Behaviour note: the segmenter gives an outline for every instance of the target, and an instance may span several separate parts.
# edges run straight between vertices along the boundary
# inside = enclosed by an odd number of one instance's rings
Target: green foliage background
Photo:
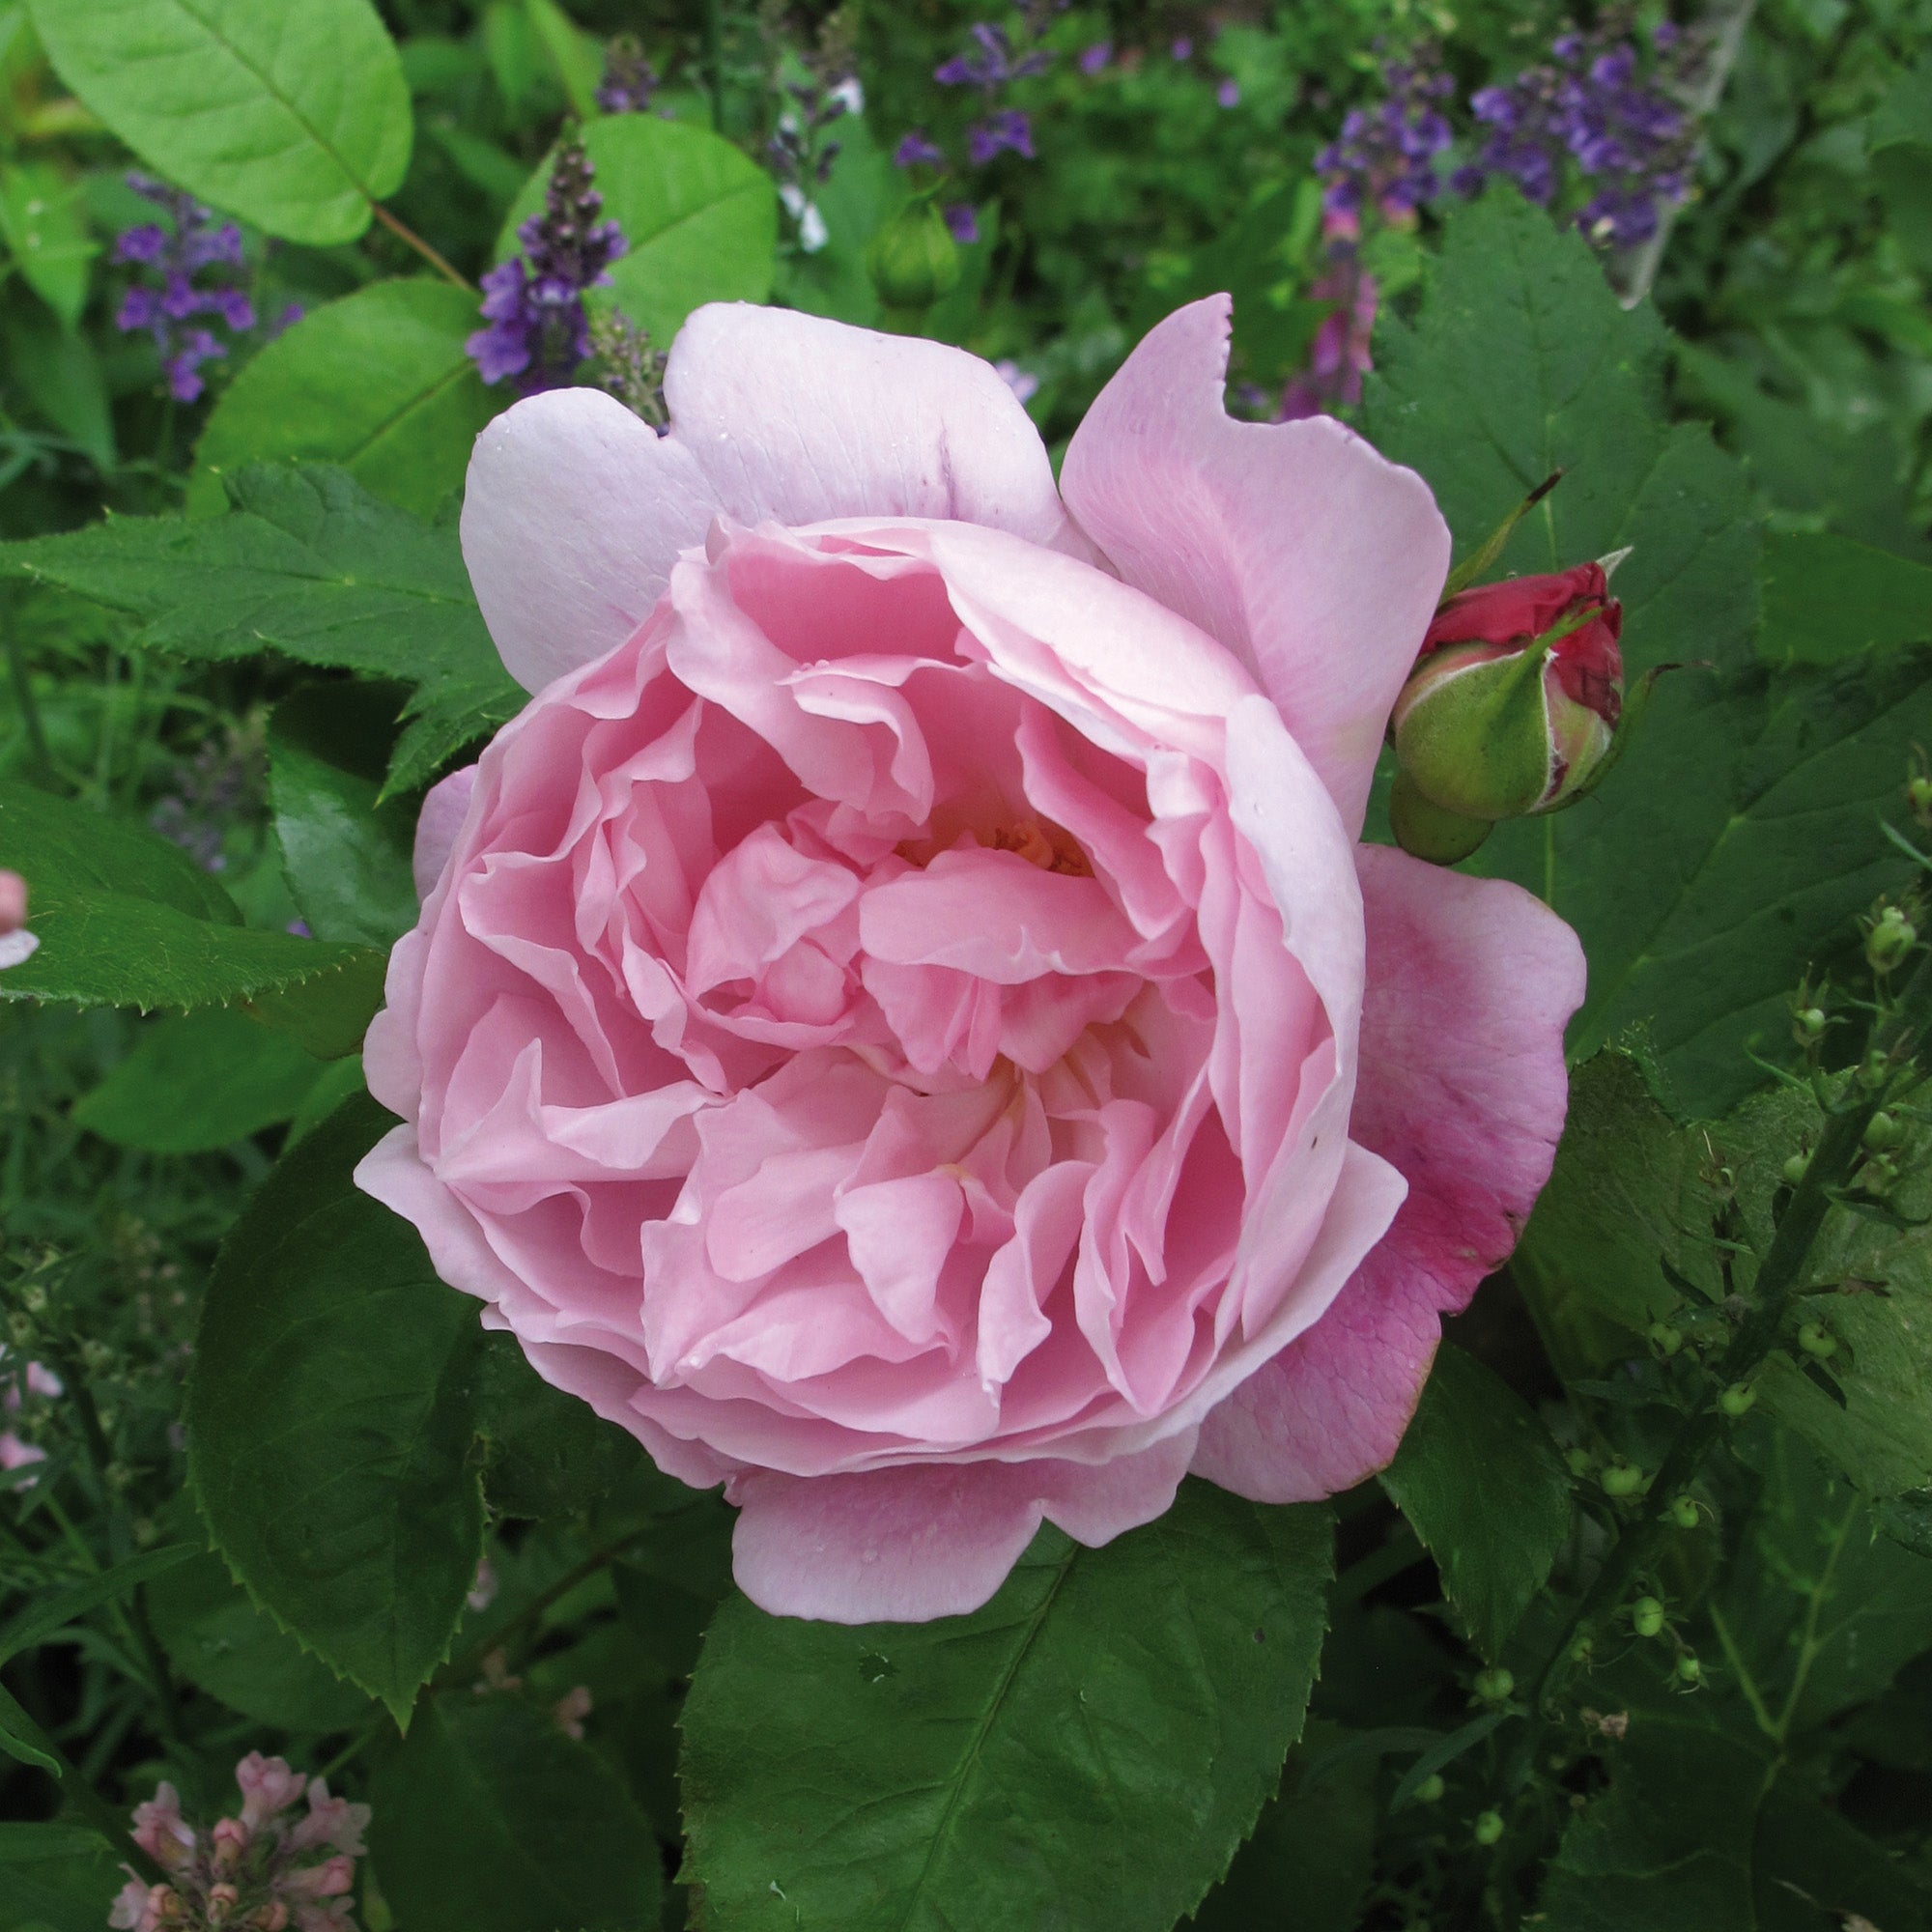
[[[453,518],[472,437],[509,399],[467,356],[478,275],[513,249],[572,113],[631,249],[598,297],[665,343],[701,301],[770,298],[862,325],[910,327],[1012,363],[1055,455],[1139,332],[1184,298],[1233,291],[1236,406],[1280,391],[1327,314],[1315,157],[1398,53],[1438,59],[1465,95],[1535,59],[1564,22],[1546,3],[1070,7],[1032,16],[1055,61],[1017,88],[1037,146],[949,184],[980,210],[957,288],[916,318],[882,315],[865,251],[909,192],[891,153],[915,126],[956,147],[976,101],[931,78],[980,15],[960,0],[823,8],[535,0],[33,0],[0,7],[0,864],[29,875],[40,952],[0,977],[0,1381],[26,1398],[3,1423],[46,1452],[0,1487],[0,1932],[99,1928],[121,1881],[115,1821],[167,1776],[203,1820],[232,1806],[235,1759],[272,1749],[375,1807],[355,1909],[371,1932],[1337,1931],[1540,1925],[1557,1932],[1891,1932],[1932,1925],[1932,1125],[1916,1072],[1859,1078],[1868,1023],[1904,996],[1868,967],[1858,923],[1879,897],[1925,905],[1905,781],[1932,739],[1932,9],[1925,0],[1764,0],[1750,12],[1652,286],[1502,186],[1366,241],[1383,298],[1356,428],[1429,479],[1465,554],[1551,469],[1566,472],[1497,567],[1543,571],[1617,551],[1630,671],[1673,668],[1614,780],[1577,810],[1503,827],[1471,864],[1540,893],[1582,934],[1592,969],[1559,1167],[1511,1265],[1452,1326],[1398,1458],[1332,1503],[1262,1509],[1191,1482],[1168,1517],[1095,1552],[1044,1530],[998,1597],[974,1617],[860,1631],[766,1617],[730,1587],[727,1508],[659,1475],[627,1437],[550,1389],[435,1276],[416,1236],[348,1179],[384,1124],[355,1060],[390,944],[416,917],[409,843],[423,789],[517,710],[464,576]],[[116,328],[136,163],[240,219],[257,312],[300,319],[237,337],[200,403],[170,401],[147,337]],[[772,136],[850,66],[866,106],[826,123],[819,249],[778,195]],[[664,84],[648,114],[599,114],[593,95],[613,34],[637,33]],[[1735,1416],[1719,1394],[1760,1312],[1768,1324]],[[59,1372],[61,1398],[24,1391],[27,1359]],[[1791,1026],[1815,1002],[1828,1017],[1808,1053]],[[1779,1235],[1817,1208],[1794,1272]]]

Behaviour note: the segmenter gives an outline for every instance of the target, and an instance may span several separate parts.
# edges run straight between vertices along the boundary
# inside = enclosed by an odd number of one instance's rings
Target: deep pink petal
[[[971,1612],[992,1597],[1045,1519],[1091,1548],[1158,1517],[1170,1506],[1194,1446],[1191,1431],[1098,1467],[1062,1462],[905,1465],[867,1473],[799,1479],[758,1469],[733,1477],[726,1494],[741,1507],[733,1538],[734,1576],[747,1596],[767,1612],[850,1624],[877,1621],[918,1621]]]
[[[1359,852],[1368,934],[1368,975],[1353,1136],[1406,1176],[1410,1190],[1387,1236],[1369,1255],[1326,1314],[1207,1417],[1195,1471],[1256,1501],[1299,1501],[1344,1490],[1388,1463],[1411,1415],[1439,1336],[1439,1317],[1464,1307],[1481,1280],[1507,1258],[1549,1172],[1568,1104],[1562,1029],[1584,996],[1584,955],[1571,928],[1518,886],[1447,872],[1382,846]]]
[[[1333,795],[1351,835],[1358,834],[1385,722],[1424,637],[1447,570],[1450,536],[1425,483],[1328,417],[1274,425],[1235,422],[1222,407],[1230,325],[1230,300],[1222,295],[1180,308],[1151,331],[1092,407],[1068,447],[1063,469],[1065,499],[1081,526],[1127,580],[1221,639],[1259,678]]]
[[[739,304],[710,304],[690,316],[672,346],[664,383],[676,443],[692,452],[727,513],[743,522],[795,526],[845,516],[914,516],[984,524],[1044,544],[1063,534],[1066,524],[1038,431],[992,366],[961,351],[923,338],[881,334],[801,313]]]
[[[658,435],[612,397],[597,389],[553,390],[519,402],[484,428],[470,460],[460,526],[465,559],[481,610],[507,670],[526,690],[534,691],[603,655],[629,637],[655,607],[680,551],[700,545],[719,505],[703,473],[682,443]]]

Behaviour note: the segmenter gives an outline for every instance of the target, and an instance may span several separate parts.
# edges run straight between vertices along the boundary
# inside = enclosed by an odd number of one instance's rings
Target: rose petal
[[[880,515],[949,519],[991,526],[1046,544],[1065,533],[1066,524],[1044,447],[1027,412],[992,366],[961,351],[923,338],[881,334],[799,313],[734,303],[702,306],[686,321],[671,349],[664,384],[676,443],[691,450],[726,512],[740,521],[801,525],[833,518]]]
[[[1156,1518],[1169,1508],[1194,1447],[1192,1431],[1097,1467],[1061,1462],[905,1465],[867,1473],[799,1479],[760,1469],[732,1477],[726,1495],[741,1508],[732,1542],[734,1577],[751,1601],[770,1613],[853,1624],[880,1621],[918,1621],[971,1612],[992,1598],[1045,1519],[1090,1548]]]
[[[598,389],[557,389],[526,399],[493,420],[479,436],[469,465],[460,526],[465,559],[486,623],[509,674],[532,693],[619,644],[651,613],[680,551],[700,545],[719,505],[700,468],[683,443],[658,435],[615,399]]]
[[[1264,425],[1234,421],[1223,408],[1231,310],[1223,295],[1179,309],[1151,331],[1097,399],[1071,440],[1062,470],[1065,502],[1123,578],[1218,638],[1258,676],[1330,791],[1351,835],[1359,833],[1385,721],[1423,639],[1449,564],[1449,534],[1426,485],[1331,418]]]
[[[477,769],[473,764],[451,773],[431,788],[424,798],[416,828],[412,857],[413,879],[419,901],[427,899],[443,870],[462,828],[474,788]]]
[[[1368,931],[1368,979],[1353,1135],[1403,1172],[1410,1191],[1388,1235],[1371,1253],[1325,1315],[1206,1418],[1195,1472],[1255,1501],[1294,1502],[1343,1491],[1389,1462],[1413,1410],[1439,1337],[1439,1316],[1464,1307],[1481,1280],[1507,1257],[1549,1171],[1568,1104],[1562,1029],[1584,996],[1584,960],[1575,933],[1537,900],[1512,884],[1450,873],[1380,846],[1359,852]]]

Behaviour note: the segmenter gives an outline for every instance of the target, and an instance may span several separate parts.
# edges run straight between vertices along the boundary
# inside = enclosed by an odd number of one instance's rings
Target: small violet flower
[[[978,242],[980,238],[977,210],[973,205],[964,203],[948,204],[942,212],[949,232],[955,242],[961,245],[970,245]]]
[[[1082,52],[1077,63],[1082,73],[1090,77],[1096,75],[1108,66],[1112,58],[1113,50],[1111,43],[1103,41],[1091,45]]]
[[[38,1362],[29,1361],[17,1380],[4,1367],[6,1350],[0,1348],[0,1376],[5,1381],[4,1394],[0,1394],[0,1414],[16,1416],[23,1407],[22,1382],[26,1396],[58,1399],[65,1391],[60,1378]],[[9,1473],[45,1460],[45,1450],[22,1438],[11,1428],[0,1432],[0,1473]],[[17,874],[0,871],[0,928],[5,928],[10,880],[18,890],[18,918],[24,918],[25,895]],[[23,937],[32,942],[34,936],[23,931],[17,923],[0,932],[0,965],[19,962],[5,958],[7,937]],[[18,957],[24,958],[35,949],[32,943]]]
[[[901,140],[894,154],[894,164],[900,168],[919,166],[943,166],[946,158],[944,152],[928,138],[923,129],[915,128],[907,133]]]
[[[23,963],[38,949],[39,939],[25,927],[27,913],[27,889],[24,879],[16,872],[0,868],[0,969]]]
[[[166,1781],[134,1811],[133,1840],[167,1875],[152,1887],[131,1873],[107,1919],[116,1932],[213,1932],[213,1928],[244,1928],[255,1932],[355,1932],[349,1903],[369,1808],[330,1795],[324,1780],[293,1772],[284,1760],[252,1752],[236,1767],[243,1802],[239,1816],[222,1817],[203,1835],[184,1818],[176,1790]],[[305,1794],[307,1813],[290,1815]]]
[[[591,347],[583,296],[588,288],[610,283],[609,265],[624,253],[628,243],[614,220],[599,220],[603,198],[594,186],[594,170],[579,138],[572,136],[560,146],[548,185],[544,212],[526,219],[517,231],[523,251],[482,276],[482,314],[489,327],[470,334],[465,346],[486,384],[516,377],[521,394],[566,386]]]
[[[607,47],[604,73],[595,95],[597,106],[605,114],[645,111],[660,83],[636,38],[625,34],[612,40]]]
[[[256,318],[249,296],[227,280],[197,280],[208,272],[238,271],[243,265],[242,231],[231,220],[216,224],[212,212],[189,195],[138,171],[126,176],[130,187],[163,211],[168,220],[137,224],[118,237],[114,259],[157,275],[159,286],[138,281],[126,292],[116,322],[122,332],[149,331],[156,346],[171,395],[181,403],[193,403],[203,392],[202,365],[226,355],[228,347],[205,327],[185,327],[196,315],[215,316],[234,336],[252,330]]]

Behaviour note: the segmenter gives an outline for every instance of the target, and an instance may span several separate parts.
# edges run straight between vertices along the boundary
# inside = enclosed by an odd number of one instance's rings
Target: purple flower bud
[[[1170,50],[1172,59],[1178,63],[1185,63],[1192,57],[1193,45],[1191,39],[1183,36],[1174,39]]]
[[[1011,151],[1028,159],[1035,157],[1029,115],[1019,110],[1000,110],[972,128],[968,136],[969,157],[975,166],[984,166],[1002,152]]]
[[[1097,74],[1109,65],[1113,51],[1111,43],[1104,41],[1091,45],[1082,52],[1077,63],[1081,71],[1090,77]]]
[[[957,203],[945,206],[943,213],[949,231],[956,244],[967,245],[977,243],[980,239],[976,208],[972,204]]]
[[[148,222],[126,231],[116,240],[115,258],[121,262],[147,264],[157,260],[166,246],[168,239],[165,231],[157,224]]]
[[[1238,104],[1240,98],[1239,84],[1234,78],[1225,78],[1219,85],[1216,92],[1217,102],[1223,109],[1232,109]]]

